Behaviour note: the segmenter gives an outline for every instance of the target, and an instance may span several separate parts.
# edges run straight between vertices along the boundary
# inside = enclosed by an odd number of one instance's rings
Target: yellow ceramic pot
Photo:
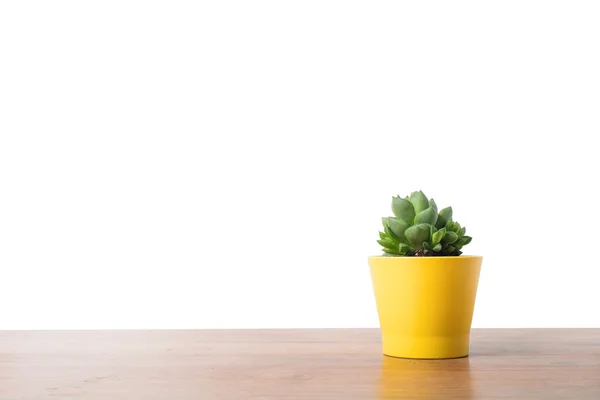
[[[480,256],[458,256],[456,257],[370,257],[369,261],[372,280],[380,322],[384,354],[395,357],[433,359],[465,357],[469,352],[470,331],[482,259]]]

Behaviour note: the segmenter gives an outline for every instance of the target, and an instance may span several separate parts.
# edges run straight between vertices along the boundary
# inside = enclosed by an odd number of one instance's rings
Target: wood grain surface
[[[85,331],[0,331],[0,400],[68,399],[196,399],[201,400],[224,399],[456,399],[600,399],[600,329],[513,329],[473,330],[471,357],[455,360],[421,361],[390,358],[381,355],[378,329],[320,329],[313,330]]]

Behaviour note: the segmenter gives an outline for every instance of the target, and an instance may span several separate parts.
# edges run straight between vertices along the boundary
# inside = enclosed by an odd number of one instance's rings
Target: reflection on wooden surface
[[[471,379],[470,362],[469,358],[465,358],[446,360],[415,360],[395,358],[383,356],[378,389],[378,400],[401,399],[436,399],[440,398],[453,399],[473,399],[473,391]]]

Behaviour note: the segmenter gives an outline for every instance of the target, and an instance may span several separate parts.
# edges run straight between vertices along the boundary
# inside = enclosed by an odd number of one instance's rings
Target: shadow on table
[[[453,399],[470,399],[474,397],[472,384],[469,358],[446,360],[415,360],[395,358],[383,356],[378,387],[378,400],[389,399],[436,399],[440,398]]]

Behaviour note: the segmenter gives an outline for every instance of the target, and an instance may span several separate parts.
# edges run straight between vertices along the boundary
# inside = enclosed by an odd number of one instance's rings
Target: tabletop
[[[257,399],[439,399],[600,399],[600,329],[473,329],[470,357],[450,360],[410,360],[382,356],[379,331],[374,329],[302,329],[297,330],[175,330],[137,331],[0,331],[0,400],[73,399],[164,399],[168,400]]]

